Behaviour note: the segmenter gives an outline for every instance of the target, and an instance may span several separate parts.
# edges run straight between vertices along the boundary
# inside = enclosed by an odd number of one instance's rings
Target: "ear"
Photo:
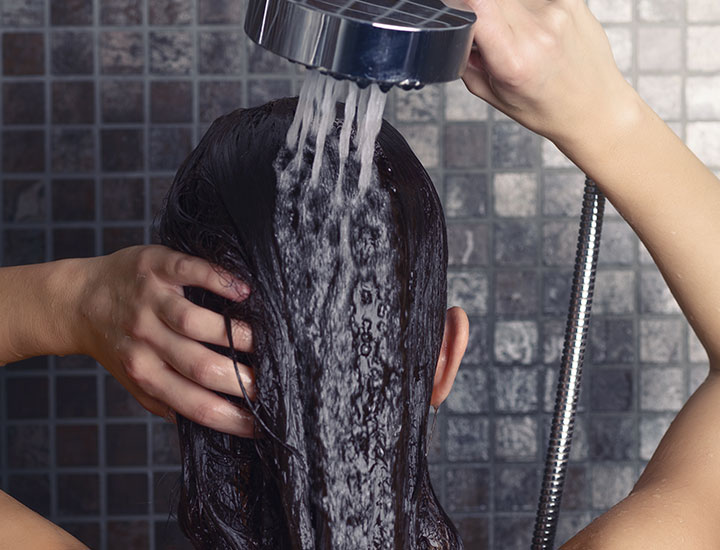
[[[466,314],[462,308],[454,307],[447,311],[442,345],[436,368],[431,399],[431,405],[436,408],[446,399],[450,392],[463,356],[467,346],[469,334],[469,322]]]

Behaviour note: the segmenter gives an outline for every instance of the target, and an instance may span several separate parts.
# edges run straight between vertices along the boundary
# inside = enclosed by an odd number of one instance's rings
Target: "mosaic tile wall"
[[[2,77],[1,104],[0,262],[11,265],[109,253],[127,245],[151,242],[151,223],[176,168],[214,117],[237,106],[250,106],[297,92],[302,76],[297,69],[249,44],[242,31],[243,0],[0,0]],[[552,146],[466,93],[459,82],[411,93],[392,93],[386,115],[403,132],[433,177],[444,202],[450,241],[449,302],[465,307],[472,322],[470,347],[451,396],[441,410],[432,443],[432,466],[436,489],[471,550],[528,548],[566,312],[584,177]],[[44,357],[0,369],[0,487],[62,526],[96,549],[153,549],[188,548],[169,514],[179,472],[174,428],[144,412],[104,370],[85,357]],[[627,494],[671,419],[706,373],[706,359],[649,257],[622,219],[610,207],[605,224],[588,362],[585,372],[577,437],[563,507],[560,538],[564,539]],[[590,0],[591,8],[606,26],[619,66],[644,97],[703,160],[720,169],[720,5],[716,0]]]

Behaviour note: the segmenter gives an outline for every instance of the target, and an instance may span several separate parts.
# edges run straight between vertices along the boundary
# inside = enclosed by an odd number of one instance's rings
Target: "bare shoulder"
[[[9,550],[35,548],[47,550],[87,550],[86,546],[59,527],[28,508],[4,492],[0,491],[0,550]]]

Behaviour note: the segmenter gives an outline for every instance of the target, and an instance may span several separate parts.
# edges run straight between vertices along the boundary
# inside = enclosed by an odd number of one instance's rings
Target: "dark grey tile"
[[[269,74],[292,73],[292,67],[291,63],[281,56],[275,54],[264,48],[259,46],[248,40],[247,48],[248,62],[248,72],[252,73]]]
[[[144,122],[144,85],[142,81],[117,80],[104,80],[101,85],[101,110],[103,122],[108,123],[123,123]]]
[[[56,379],[55,391],[56,399],[56,415],[60,418],[88,418],[97,416],[97,403],[96,380],[96,376],[58,376]]]
[[[431,465],[445,462],[445,434],[444,423],[440,417],[440,409],[430,408],[426,431],[426,450],[428,462]],[[433,485],[437,490],[442,490],[442,483],[436,484],[433,477]],[[438,471],[431,469],[431,476]]]
[[[188,81],[152,81],[150,89],[151,102],[150,105],[150,114],[151,122],[156,123],[188,123],[192,122],[192,102],[193,98],[192,87],[192,83]]]
[[[493,521],[494,527],[494,547],[498,549],[507,550],[525,550],[529,546],[527,542],[532,540],[534,521],[534,517],[529,515],[527,516],[516,516],[510,517],[500,516],[496,516]]]
[[[3,265],[5,266],[30,264],[45,261],[45,233],[43,230],[29,229],[6,229],[4,232],[4,252]]]
[[[201,24],[239,24],[243,23],[245,11],[242,3],[231,0],[198,0],[198,22]]]
[[[449,223],[447,227],[448,249],[448,266],[484,266],[488,264],[490,241],[489,228],[486,224],[472,223]]]
[[[652,270],[644,270],[640,272],[640,307],[641,313],[670,314],[679,314],[681,311],[667,284],[660,273],[656,268]]]
[[[487,209],[488,192],[487,185],[487,178],[485,174],[462,174],[452,175],[445,175],[445,185],[446,197],[444,203],[444,208],[447,218],[472,216],[475,217],[481,217],[486,215]]]
[[[463,308],[470,315],[485,315],[488,311],[488,297],[489,291],[487,275],[481,272],[464,270],[449,272],[447,276],[447,301],[449,306],[458,306]]]
[[[44,172],[45,168],[45,133],[41,130],[13,130],[8,131],[3,131],[2,148],[2,167],[4,173]]]
[[[49,386],[47,377],[42,376],[40,377],[22,377],[6,379],[5,383],[6,401],[6,418],[11,420],[16,419],[47,419],[49,410],[48,404],[49,398],[48,390]]]
[[[591,504],[593,508],[604,510],[609,508],[627,496],[632,488],[637,476],[634,467],[622,464],[604,463],[606,464],[593,464],[591,467]]]
[[[147,414],[145,410],[125,388],[111,376],[105,376],[105,415],[109,417],[143,417]]]
[[[103,129],[100,134],[101,142],[101,166],[102,170],[108,172],[141,171],[144,166],[143,141],[143,129]]]
[[[105,426],[106,462],[108,466],[141,466],[146,465],[148,461],[147,444],[147,426],[143,423],[136,423],[134,424],[114,424]]]
[[[4,25],[8,27],[34,27],[43,26],[45,21],[44,15],[45,11],[44,0],[4,0],[0,7],[0,14]]]
[[[495,471],[493,480],[494,486],[494,498],[495,510],[499,512],[525,512],[534,511],[537,504],[537,496],[540,486],[540,477],[538,468],[534,465],[511,465],[506,466],[498,466]]]
[[[50,0],[50,17],[52,26],[88,26],[93,24],[93,0]]]
[[[36,75],[43,75],[45,71],[44,34],[31,32],[5,32],[2,36],[3,74],[7,76]]]
[[[593,299],[593,311],[599,314],[628,314],[635,311],[635,272],[628,269],[598,269],[595,284],[595,293]]]
[[[51,131],[51,166],[54,173],[83,173],[92,172],[95,168],[95,139],[94,130],[88,128],[54,127]]]
[[[566,321],[558,319],[545,319],[541,324],[542,334],[541,338],[542,344],[542,363],[555,365],[559,364],[561,357],[566,324]]]
[[[153,492],[154,496],[153,511],[158,514],[168,514],[172,513],[176,510],[179,494],[182,484],[181,476],[179,471],[156,471],[153,475]]]
[[[494,442],[496,458],[508,460],[532,460],[537,458],[539,449],[538,440],[539,427],[537,418],[532,416],[496,416],[494,420],[495,425]]]
[[[100,66],[102,74],[115,74],[119,75],[136,74],[142,74],[144,66],[143,34],[135,31],[102,31],[100,35]]]
[[[668,414],[648,416],[643,415],[640,419],[639,424],[639,448],[640,446],[639,458],[643,460],[649,460],[654,453],[659,443],[669,427],[674,418],[675,414],[669,413]]]
[[[94,37],[92,32],[84,31],[54,31],[51,36],[51,72],[55,75],[88,75],[93,73],[94,67]]]
[[[570,510],[582,510],[588,507],[589,482],[585,466],[568,466],[566,473],[566,479],[562,497],[561,508],[563,511]]]
[[[89,521],[85,522],[75,521],[70,522],[60,521],[59,526],[90,548],[99,548],[101,539],[100,530],[100,524],[97,522]]]
[[[110,25],[127,26],[138,25],[142,23],[142,14],[143,4],[142,0],[100,0],[100,20],[102,25]]]
[[[151,74],[172,75],[189,75],[193,63],[192,36],[189,31],[172,31],[154,31],[150,33],[150,70]]]
[[[489,411],[489,396],[490,390],[487,372],[483,369],[466,366],[464,362],[457,374],[452,390],[443,406],[447,408],[448,411],[456,413],[481,413]]]
[[[508,221],[495,222],[494,227],[494,238],[495,260],[498,265],[509,266],[527,266],[536,264],[539,244],[537,227],[535,223],[527,221]]]
[[[152,423],[152,461],[153,465],[168,466],[173,466],[180,465],[180,459],[179,444],[176,425],[169,423]]]
[[[494,369],[494,389],[493,393],[494,399],[494,410],[501,412],[532,412],[538,410],[539,402],[539,382],[537,369],[525,367],[502,367]]]
[[[102,235],[102,248],[103,254],[110,254],[124,248],[137,245],[144,244],[144,231],[142,227],[122,227],[120,228],[104,228]]]
[[[6,367],[7,372],[18,371],[28,374],[33,371],[40,371],[47,372],[48,368],[48,356],[41,356],[27,359],[8,364]]]
[[[18,426],[7,426],[7,466],[14,469],[33,468],[41,468],[50,466],[49,434],[48,425],[20,425]]]
[[[449,417],[447,425],[447,456],[450,461],[487,461],[489,457],[489,420],[483,416],[469,416],[467,417]]]
[[[57,124],[92,124],[95,120],[95,83],[91,81],[54,81],[52,85],[52,123]]]
[[[102,215],[104,220],[140,220],[144,219],[144,181],[139,178],[115,178],[103,180],[102,187]]]
[[[535,361],[538,355],[538,330],[536,322],[513,320],[511,321],[496,321],[495,325],[494,346],[494,353],[495,361],[501,364],[508,365],[516,364],[523,365],[530,365]]]
[[[159,550],[193,550],[193,546],[189,541],[182,533],[178,525],[175,521],[164,520],[154,522],[154,532],[155,548]]]
[[[7,491],[15,498],[29,508],[42,515],[49,516],[51,508],[50,483],[48,474],[14,474],[8,476]]]
[[[468,345],[463,360],[463,364],[481,365],[487,363],[489,355],[488,340],[488,324],[485,320],[477,318],[470,318],[470,325]]]
[[[257,80],[253,79],[248,81],[248,107],[252,107],[262,105],[272,100],[284,97],[288,97],[292,95],[292,85],[290,79],[284,79],[280,80],[274,79],[267,79]]]
[[[543,313],[550,315],[564,315],[568,312],[570,296],[571,294],[573,273],[569,271],[543,271],[542,276],[543,280],[542,301],[542,305]]]
[[[504,121],[493,123],[491,135],[491,161],[494,168],[530,168],[538,164],[537,139],[534,134],[517,123]]]
[[[149,21],[151,25],[186,25],[192,23],[192,5],[191,0],[156,0],[149,3]]]
[[[589,422],[589,443],[590,459],[595,460],[602,460],[615,461],[630,460],[636,457],[635,419],[628,416],[596,416]]]
[[[478,168],[487,166],[486,150],[487,136],[487,127],[484,122],[476,123],[450,123],[445,125],[444,158],[445,166],[449,168]]]
[[[46,216],[45,201],[45,186],[43,180],[5,180],[2,182],[3,190],[3,218],[5,222],[40,222],[44,221]]]
[[[683,341],[683,322],[679,319],[641,319],[639,327],[640,331],[640,361],[648,363],[673,363],[678,362],[682,359]]]
[[[544,215],[557,216],[570,216],[579,218],[583,201],[584,187],[584,175],[576,171],[570,172],[552,172],[548,171],[543,174],[542,197],[542,211]]]
[[[606,318],[597,316],[592,319],[590,330],[590,356],[593,363],[625,364],[634,362],[636,354],[635,345],[635,332],[633,320],[627,319]]]
[[[176,171],[187,155],[191,152],[192,146],[192,136],[190,128],[172,128],[152,127],[150,130],[149,142],[150,152],[150,169],[155,170]]]
[[[637,238],[629,225],[625,221],[605,220],[603,225],[600,243],[599,261],[599,265],[603,266],[608,265],[632,265],[634,262]]]
[[[58,514],[62,516],[72,516],[95,515],[100,512],[100,485],[99,475],[92,473],[66,473],[68,474],[57,474],[57,498]]]
[[[137,520],[131,521],[114,521],[112,520],[107,522],[107,550],[125,550],[131,548],[135,550],[144,550],[150,548],[150,526],[148,521]]]
[[[92,228],[55,228],[53,231],[53,242],[52,259],[56,260],[70,258],[78,258],[91,257],[95,255],[95,230]],[[72,368],[78,368],[74,364]]]
[[[52,193],[52,220],[57,221],[93,221],[95,218],[95,192],[94,181],[91,179],[69,179],[67,180],[53,180],[51,185]]]
[[[575,221],[570,222],[560,221],[544,222],[542,229],[543,249],[543,264],[547,266],[572,266],[574,263],[577,246],[578,223]]]
[[[162,209],[166,195],[172,183],[172,177],[155,177],[150,179],[150,208],[151,218],[154,219]]]
[[[489,550],[489,543],[490,523],[488,517],[464,517],[453,517],[452,520],[460,534],[465,550]]]
[[[76,370],[81,369],[94,370],[99,366],[92,357],[81,355],[68,355],[66,356],[59,356],[55,357],[55,365],[57,370],[68,369]],[[89,230],[90,235],[94,236],[94,230],[91,228],[81,228]],[[74,229],[72,228],[62,228],[65,229]],[[91,241],[94,242],[94,237]]]
[[[221,115],[228,113],[240,107],[243,103],[242,83],[239,81],[201,81],[199,85],[199,117],[201,122],[211,122]]]
[[[633,409],[634,382],[632,369],[590,369],[589,376],[590,404],[593,411],[609,411],[616,412],[629,411]]]
[[[539,309],[539,285],[537,281],[537,273],[533,271],[497,271],[495,279],[495,312],[499,314],[522,315],[528,316],[537,314]]]
[[[98,443],[98,425],[62,425],[56,427],[55,433],[56,457],[56,462],[57,466],[66,467],[85,467],[98,466],[99,462]]]
[[[490,488],[490,475],[487,468],[451,466],[446,469],[447,503],[447,512],[464,512],[485,511],[489,510]]]
[[[2,92],[3,122],[6,125],[21,124],[43,124],[45,121],[45,85],[41,82],[5,82],[2,87]]]

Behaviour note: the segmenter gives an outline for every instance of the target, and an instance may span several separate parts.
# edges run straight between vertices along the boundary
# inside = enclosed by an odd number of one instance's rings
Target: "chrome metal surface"
[[[592,180],[586,178],[585,192],[578,241],[570,304],[554,412],[531,549],[536,550],[549,550],[553,549],[561,500],[570,452],[586,342],[589,325],[598,257],[605,199]]]
[[[405,88],[415,88],[429,83],[449,81],[459,78],[466,62],[472,42],[471,27],[475,20],[474,13],[449,8],[439,0],[250,0],[245,22],[245,31],[252,40],[269,50],[290,60],[338,77],[355,80],[362,86],[374,82],[385,86],[398,85]]]

